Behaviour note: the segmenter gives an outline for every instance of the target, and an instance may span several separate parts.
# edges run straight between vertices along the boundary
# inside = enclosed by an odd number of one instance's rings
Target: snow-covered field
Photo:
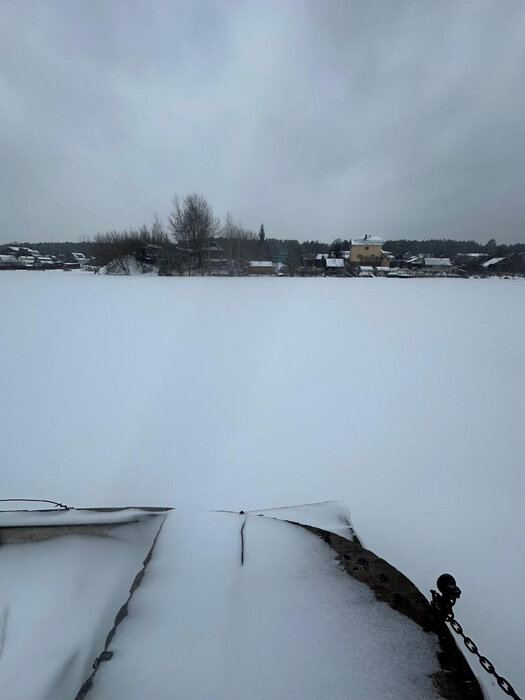
[[[455,614],[482,650],[522,693],[525,687],[523,602],[525,509],[524,447],[525,389],[525,282],[521,280],[243,279],[127,277],[102,277],[84,273],[0,273],[0,435],[2,497],[51,497],[71,505],[162,505],[243,510],[334,499],[345,501],[364,544],[405,572],[426,594],[442,571],[454,573],[463,592]],[[503,695],[480,673],[481,680],[495,698]]]

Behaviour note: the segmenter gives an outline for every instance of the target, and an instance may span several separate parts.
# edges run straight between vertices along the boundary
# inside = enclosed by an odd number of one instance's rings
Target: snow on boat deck
[[[122,697],[130,700],[178,698],[204,700],[384,698],[481,698],[481,693],[462,656],[446,639],[426,630],[427,601],[404,576],[363,547],[355,535],[347,508],[342,503],[331,502],[243,513],[131,508],[102,510],[23,511],[0,513],[1,565],[0,601],[0,696],[14,700],[106,700]],[[410,605],[403,615],[389,597],[390,592]],[[371,581],[378,572],[386,582],[380,593]],[[366,564],[364,571],[356,572],[355,562]]]
[[[116,697],[141,700],[147,695],[160,700],[174,697],[217,700],[277,699],[364,698],[440,698],[430,676],[439,671],[436,640],[411,621],[375,599],[369,588],[347,576],[338,566],[333,551],[320,539],[292,524],[253,515],[172,511],[165,521],[143,581],[130,601],[127,617],[121,622],[110,646],[115,656],[99,668],[88,696],[94,700],[112,700]],[[241,566],[241,529],[243,525],[244,562]]]
[[[332,532],[350,540],[356,536],[350,520],[350,515],[348,509],[343,503],[335,501],[318,503],[250,511],[250,514],[259,515],[318,528],[327,532]]]

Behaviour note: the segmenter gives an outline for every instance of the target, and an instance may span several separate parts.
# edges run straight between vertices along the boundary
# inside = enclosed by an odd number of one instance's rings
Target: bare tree
[[[151,235],[155,238],[161,239],[167,236],[165,228],[164,223],[160,217],[155,213],[153,219],[153,223],[151,227]]]
[[[175,244],[165,231],[161,221],[156,216],[150,229],[145,223],[138,229],[132,229],[121,231],[113,231],[103,234],[97,234],[91,243],[91,253],[95,260],[96,265],[100,267],[114,261],[114,267],[125,269],[127,265],[126,258],[133,257],[138,261],[146,264],[162,266],[164,270],[180,269],[181,265],[180,255]]]
[[[173,208],[168,217],[168,227],[177,242],[185,251],[187,261],[188,275],[190,271],[192,260],[196,262],[198,268],[202,268],[207,252],[209,257],[209,245],[212,238],[219,230],[220,225],[219,220],[215,217],[211,206],[202,195],[191,193],[181,200],[177,194],[173,198]]]
[[[230,212],[226,213],[226,219],[221,231],[225,251],[228,262],[228,270],[231,275],[233,273],[234,261],[239,262],[239,242],[245,236],[245,232],[241,224],[235,221]]]

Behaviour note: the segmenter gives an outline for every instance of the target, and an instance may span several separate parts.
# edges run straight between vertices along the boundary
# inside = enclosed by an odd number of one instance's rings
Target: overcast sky
[[[112,229],[121,229],[150,222],[155,213],[165,219],[174,193],[202,192],[222,218],[228,210],[247,227],[257,230],[264,221],[267,236],[327,240],[368,233],[389,238],[455,237],[504,242],[525,241],[525,0],[237,0],[176,2],[172,0],[2,0],[0,7],[0,241],[76,240]]]

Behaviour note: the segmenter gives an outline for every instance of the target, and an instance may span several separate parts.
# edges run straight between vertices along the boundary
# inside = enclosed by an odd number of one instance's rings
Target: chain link
[[[509,681],[497,673],[491,661],[479,653],[478,648],[474,641],[469,637],[464,634],[461,624],[455,619],[453,613],[449,613],[445,619],[456,633],[463,639],[464,644],[469,651],[477,657],[481,665],[489,674],[494,676],[500,688],[509,696],[515,700],[523,700],[518,695]]]
[[[437,584],[440,593],[432,590],[432,601],[431,605],[433,609],[440,618],[449,623],[454,632],[463,639],[465,646],[473,655],[477,656],[480,663],[484,670],[495,678],[499,687],[509,696],[515,700],[523,700],[517,693],[509,681],[497,673],[494,666],[488,658],[481,655],[475,642],[469,637],[464,634],[461,624],[455,619],[452,608],[456,601],[461,596],[461,591],[456,585],[455,579],[448,574],[444,574],[438,579]]]

